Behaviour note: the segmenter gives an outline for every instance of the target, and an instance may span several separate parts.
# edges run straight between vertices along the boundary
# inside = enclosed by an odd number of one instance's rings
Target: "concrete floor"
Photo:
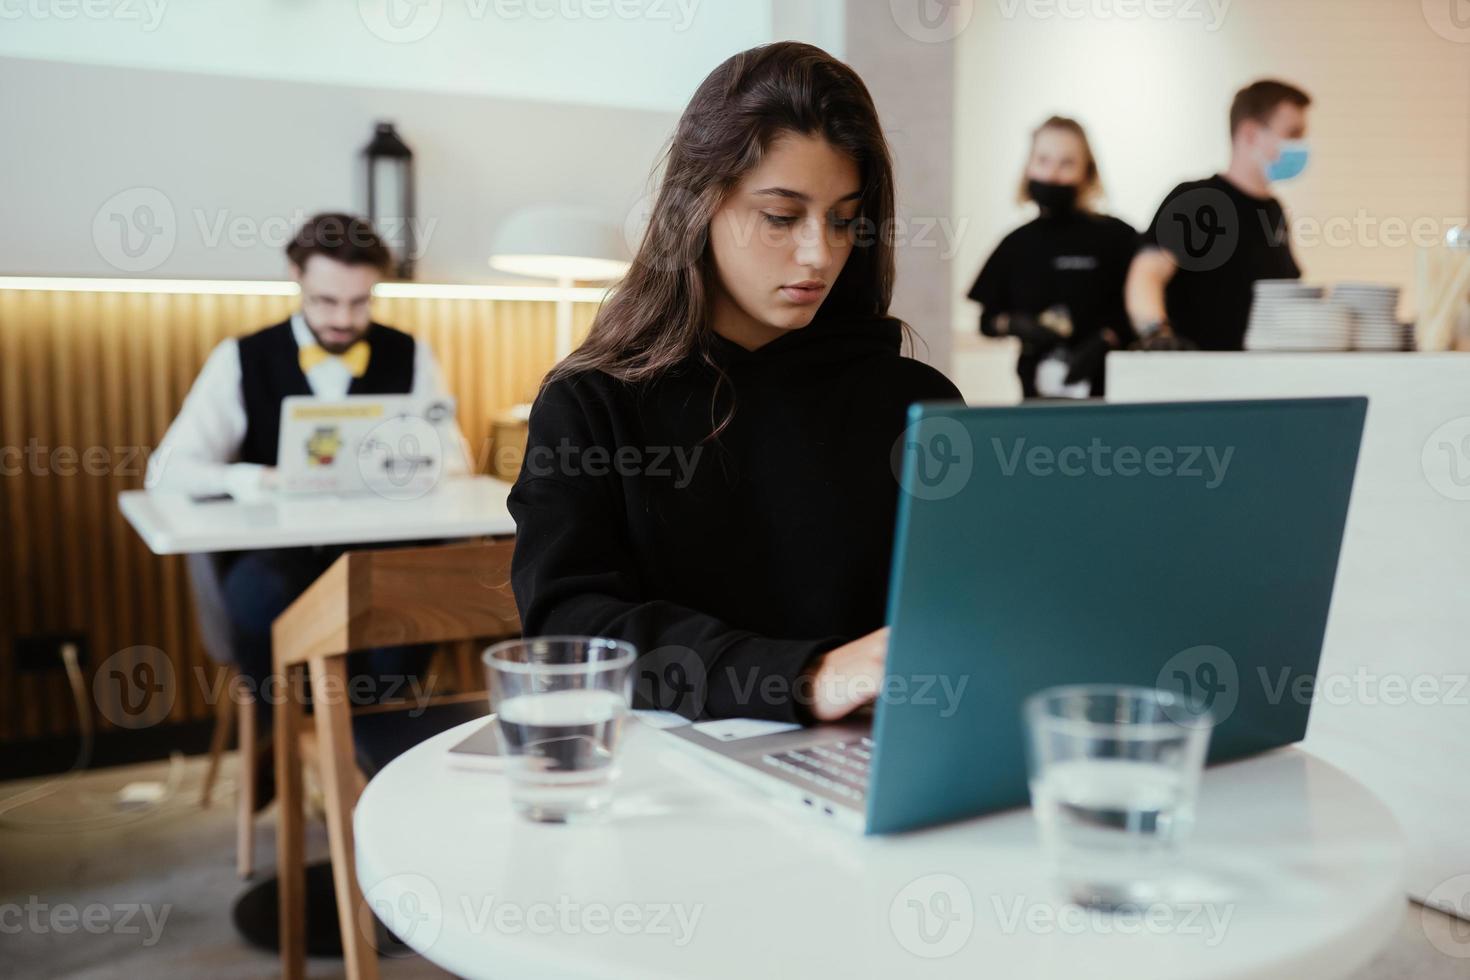
[[[101,770],[66,783],[50,797],[0,816],[0,906],[39,907],[43,925],[54,908],[104,905],[88,930],[79,922],[69,934],[46,925],[0,936],[0,978],[110,978],[122,975],[159,980],[206,977],[217,980],[270,977],[279,973],[277,957],[247,945],[234,930],[230,916],[234,899],[249,885],[234,873],[233,757],[226,761],[209,811],[197,805],[204,772],[204,757],[191,757],[177,766],[175,791],[157,807],[135,814],[118,813],[110,796],[131,781],[168,781],[169,762]],[[384,980],[449,976],[419,957],[381,960]],[[261,877],[275,868],[273,808],[257,822],[256,866]],[[312,860],[327,857],[325,826],[312,820],[307,831],[307,855]],[[309,978],[342,977],[341,960],[308,959]],[[17,792],[49,781],[31,780],[0,784],[0,812]],[[98,814],[94,827],[73,829],[58,825],[81,814]],[[0,925],[8,934],[15,921],[13,911]],[[32,829],[17,829],[12,822],[40,823]]]
[[[178,763],[173,792],[150,809],[119,813],[113,795],[127,783],[170,779],[169,762],[104,770],[66,781],[34,780],[0,784],[0,978],[141,976],[154,980],[205,977],[215,980],[267,977],[278,972],[275,956],[250,948],[234,933],[229,914],[233,899],[245,887],[234,871],[231,763],[226,763],[214,806],[206,812],[196,805],[204,767],[198,757]],[[1470,959],[1450,956],[1437,947],[1470,955],[1467,924],[1408,902],[1394,941],[1351,980],[1470,978]],[[385,979],[448,976],[418,957],[382,960]],[[273,867],[273,820],[269,814],[257,826],[257,867],[264,872]],[[340,960],[310,960],[307,971],[313,979],[343,975]],[[5,802],[47,783],[56,788],[47,797],[15,810]],[[326,856],[325,828],[313,821],[308,835],[308,857]]]

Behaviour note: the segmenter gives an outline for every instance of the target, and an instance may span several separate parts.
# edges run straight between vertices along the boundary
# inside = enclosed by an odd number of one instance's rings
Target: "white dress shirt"
[[[183,492],[195,496],[228,493],[239,499],[260,495],[266,467],[237,461],[247,428],[238,343],[233,337],[216,345],[192,386],[179,413],[149,460],[145,485],[149,489]],[[328,356],[305,374],[313,395],[326,400],[338,400],[346,396],[353,379],[350,371],[339,357]],[[421,341],[416,341],[412,395],[434,395],[446,392],[442,376],[430,348]],[[462,433],[455,451],[446,452],[443,471],[448,475],[461,475],[469,470]],[[298,311],[289,321],[298,349],[318,343]]]

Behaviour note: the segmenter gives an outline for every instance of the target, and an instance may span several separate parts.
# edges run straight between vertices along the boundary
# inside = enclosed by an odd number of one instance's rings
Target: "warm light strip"
[[[560,301],[600,303],[606,297],[607,287],[568,287],[546,286],[443,284],[391,282],[378,284],[374,291],[375,296],[387,298],[509,300],[536,301]]]
[[[77,277],[0,277],[0,290],[17,290],[172,294],[223,294],[293,296],[300,291],[295,282],[281,281],[145,279],[120,279]],[[374,290],[374,296],[389,298],[436,299],[472,299],[476,300],[602,302],[607,289],[600,287],[570,287],[540,286],[404,283],[380,283]]]
[[[138,279],[120,279],[77,277],[0,277],[0,290],[37,290],[42,291],[195,294],[297,295],[298,287],[294,282],[262,281]]]

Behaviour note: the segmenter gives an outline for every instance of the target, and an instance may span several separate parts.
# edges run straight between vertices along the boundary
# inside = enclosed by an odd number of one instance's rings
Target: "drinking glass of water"
[[[1118,685],[1080,685],[1049,688],[1029,697],[1024,708],[1028,732],[1030,793],[1043,848],[1053,873],[1070,900],[1087,907],[1115,908],[1121,905],[1146,905],[1180,898],[1171,883],[1170,867],[1193,826],[1200,779],[1212,724],[1208,711],[1170,691]]]
[[[610,802],[622,729],[630,708],[632,669],[637,651],[627,642],[601,638],[568,636],[518,639],[495,644],[485,651],[491,705],[498,719],[513,807],[532,821],[560,823],[597,814]]]

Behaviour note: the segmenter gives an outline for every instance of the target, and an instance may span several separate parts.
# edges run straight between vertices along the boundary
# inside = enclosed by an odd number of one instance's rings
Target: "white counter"
[[[1470,904],[1470,707],[1470,356],[1463,354],[1114,353],[1107,359],[1110,402],[1367,394],[1370,402],[1306,747],[1358,777],[1390,804],[1409,838],[1409,894],[1464,917]]]

